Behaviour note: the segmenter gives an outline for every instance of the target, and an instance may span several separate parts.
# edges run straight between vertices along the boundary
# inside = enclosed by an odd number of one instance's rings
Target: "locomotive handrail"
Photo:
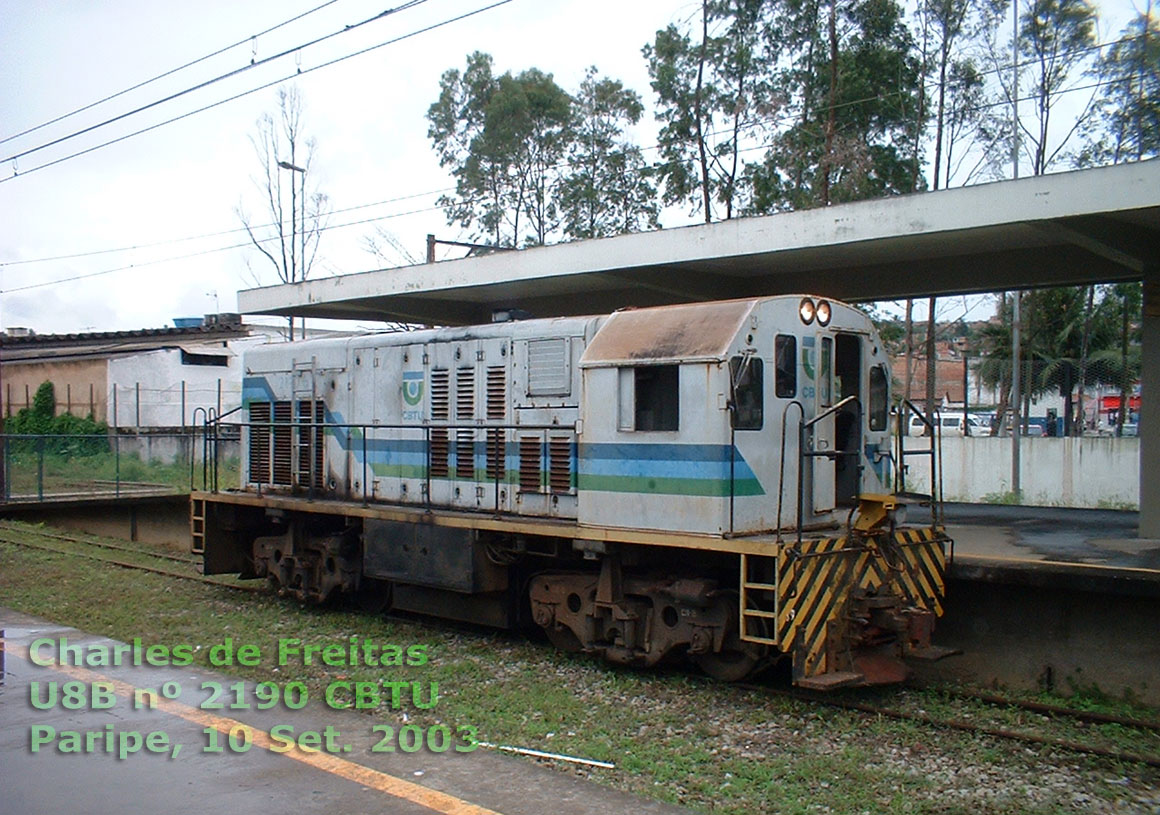
[[[800,420],[804,422],[804,412],[805,408],[803,403],[795,399],[789,402],[782,411],[781,443],[779,467],[779,484],[777,518],[777,542],[781,543],[783,539],[782,534],[782,515],[784,488],[785,454],[787,434],[787,421],[789,409],[796,405],[800,412]],[[803,473],[799,467],[797,488],[801,491]],[[798,523],[800,527],[801,519],[799,514]]]
[[[799,436],[798,505],[797,532],[797,545],[801,544],[803,540],[804,514],[804,470],[806,458],[825,457],[833,459],[849,456],[858,456],[861,450],[835,450],[823,452],[811,450],[806,452],[806,434],[820,421],[837,413],[848,405],[853,404],[857,405],[856,418],[856,426],[861,432],[862,420],[861,400],[853,394],[842,399],[821,413],[809,420],[799,424]]]
[[[260,428],[269,431],[272,443],[277,430],[311,428],[312,437],[316,429],[359,431],[362,456],[362,501],[364,506],[369,504],[373,496],[369,476],[368,436],[378,431],[410,431],[422,434],[425,450],[423,505],[429,509],[433,506],[432,499],[432,430],[485,432],[488,436],[485,445],[496,444],[497,458],[494,477],[486,477],[477,483],[492,482],[495,490],[495,512],[497,516],[503,513],[501,492],[508,479],[505,442],[501,433],[518,431],[545,434],[552,431],[569,434],[575,442],[577,423],[545,423],[541,424],[488,422],[480,420],[464,421],[432,421],[397,423],[367,423],[320,421],[308,424],[293,417],[277,421],[272,418],[266,421],[220,421],[225,416],[217,417],[216,425],[239,428]],[[260,495],[264,486],[303,486],[292,483],[281,485],[274,485],[275,451],[271,443],[270,470],[263,479],[254,479],[252,472],[246,483],[254,485]],[[216,476],[213,480],[213,491],[217,490]],[[579,462],[573,459],[572,466],[577,469]],[[496,431],[496,437],[492,439],[490,431]]]
[[[898,457],[895,472],[895,493],[906,494],[905,474],[907,456],[926,455],[931,457],[931,474],[930,497],[932,516],[932,524],[937,525],[941,522],[941,510],[943,501],[942,482],[941,426],[930,421],[911,400],[904,398],[900,400],[897,428],[897,437]],[[903,439],[908,438],[909,421],[908,411],[913,411],[930,433],[931,444],[929,448],[907,450]]]
[[[802,429],[809,429],[820,421],[837,412],[851,402],[856,402],[860,404],[860,399],[855,395],[851,395],[844,398],[829,408],[803,424]]]

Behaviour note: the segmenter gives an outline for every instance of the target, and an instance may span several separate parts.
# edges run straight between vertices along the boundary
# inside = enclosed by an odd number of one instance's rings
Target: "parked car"
[[[969,427],[970,436],[984,436],[990,434],[991,426],[989,421],[984,417],[974,414],[965,414],[961,412],[944,411],[946,412],[936,412],[935,417],[939,425],[939,431],[944,436],[962,436],[966,435],[965,429]],[[911,413],[909,423],[908,434],[912,436],[921,436],[925,434],[926,428],[923,418]]]

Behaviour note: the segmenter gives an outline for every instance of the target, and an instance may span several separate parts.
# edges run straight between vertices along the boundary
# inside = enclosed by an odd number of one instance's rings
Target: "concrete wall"
[[[109,384],[107,395],[107,413],[109,426],[130,427],[179,427],[193,424],[193,412],[197,407],[218,409],[220,381],[220,407],[223,412],[238,407],[241,401],[241,359],[237,356],[228,357],[229,366],[183,365],[181,351],[177,349],[163,349],[108,360]]]
[[[1022,462],[1021,475],[1023,497],[1021,503],[1033,505],[1113,508],[1139,505],[1140,439],[1104,437],[1062,438],[1021,438],[1020,450]],[[1011,439],[994,437],[945,437],[942,441],[943,495],[946,500],[969,502],[994,501],[1011,490]],[[929,457],[912,455],[908,460],[907,490],[926,492],[930,490]],[[922,449],[929,443],[923,438],[907,439],[907,449]]]
[[[115,448],[121,456],[135,456],[146,462],[168,463],[179,462],[188,462],[192,459],[200,465],[203,453],[203,441],[199,434],[140,434],[138,435],[116,435],[115,440]],[[218,459],[220,463],[238,459],[241,452],[240,440],[236,439],[218,439]],[[231,484],[222,486],[237,486]]]
[[[3,415],[12,416],[21,409],[30,406],[37,390],[44,381],[53,382],[58,414],[70,413],[82,418],[92,414],[95,420],[102,421],[106,418],[107,371],[105,358],[63,362],[4,362],[3,389],[1,395],[3,402]]]
[[[934,663],[911,662],[920,679],[958,681],[982,686],[1053,690],[1065,694],[1094,688],[1116,697],[1126,696],[1151,705],[1160,705],[1160,684],[1156,680],[1155,666],[1160,663],[1160,642],[1155,635],[1160,602],[1154,591],[1119,595],[1094,587],[1071,586],[1044,572],[1035,580],[1045,585],[1007,584],[994,574],[968,579],[948,580],[946,612],[936,625],[935,644],[961,649],[963,653]]]

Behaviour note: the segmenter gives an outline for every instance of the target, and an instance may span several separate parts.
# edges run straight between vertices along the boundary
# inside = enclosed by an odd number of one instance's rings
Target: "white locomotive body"
[[[797,680],[819,686],[896,680],[881,660],[857,661],[857,646],[901,656],[929,650],[930,623],[941,610],[946,540],[934,517],[926,529],[901,530],[892,495],[889,362],[869,318],[853,307],[809,297],[780,296],[619,311],[608,316],[527,320],[265,346],[245,357],[242,486],[238,491],[207,491],[193,496],[194,543],[207,571],[269,577],[279,588],[304,599],[322,600],[337,593],[376,593],[386,606],[510,626],[530,616],[558,646],[595,652],[620,663],[651,664],[681,650],[723,679],[744,675],[772,654],[792,653]],[[894,632],[880,642],[867,630]]]

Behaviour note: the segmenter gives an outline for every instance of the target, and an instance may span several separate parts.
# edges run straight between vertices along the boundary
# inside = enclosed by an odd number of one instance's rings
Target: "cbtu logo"
[[[418,406],[422,403],[424,392],[424,381],[425,373],[421,372],[403,372],[403,377],[402,388],[404,401],[411,406]]]

